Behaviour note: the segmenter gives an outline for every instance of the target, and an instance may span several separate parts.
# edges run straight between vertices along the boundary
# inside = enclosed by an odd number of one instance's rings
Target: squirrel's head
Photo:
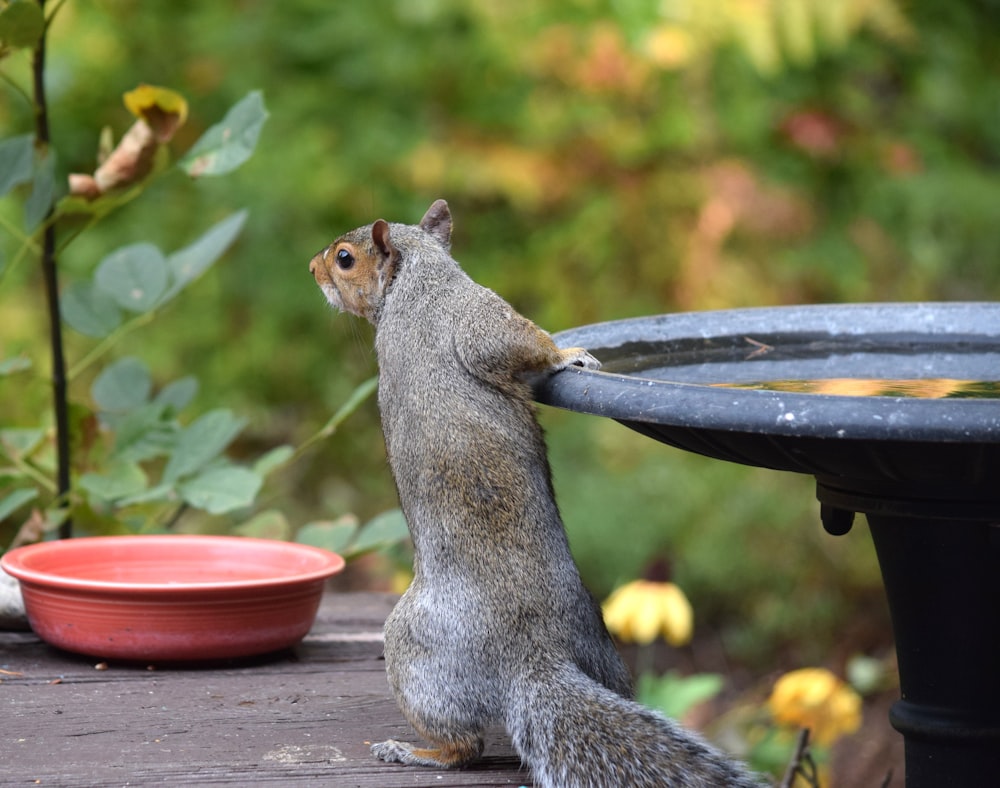
[[[381,219],[372,224],[349,232],[312,258],[309,269],[330,304],[337,308],[376,322],[387,292],[397,273],[406,249],[406,241],[411,240],[413,231],[418,230],[445,249],[449,251],[452,223],[449,209],[445,200],[437,200],[430,207],[417,227],[389,223]]]

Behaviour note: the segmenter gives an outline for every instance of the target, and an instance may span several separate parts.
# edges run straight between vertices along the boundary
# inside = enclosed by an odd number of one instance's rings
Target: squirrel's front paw
[[[584,348],[577,347],[565,349],[561,351],[563,366],[578,366],[586,369],[597,370],[601,368],[601,363]]]

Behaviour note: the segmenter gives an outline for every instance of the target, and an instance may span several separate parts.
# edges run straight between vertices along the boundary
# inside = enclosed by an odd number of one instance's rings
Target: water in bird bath
[[[635,342],[601,352],[602,371],[655,380],[733,388],[860,397],[880,397],[982,399],[1000,399],[1000,379],[982,379],[983,370],[1000,370],[1000,346],[947,337],[939,339],[903,334],[889,334],[854,336],[785,333],[778,335],[733,336],[674,340],[664,343]]]
[[[985,381],[942,378],[907,379],[865,378],[820,378],[758,381],[743,383],[716,383],[711,385],[723,387],[820,394],[839,396],[854,396],[904,397],[937,399],[955,398],[1000,399],[1000,381]]]

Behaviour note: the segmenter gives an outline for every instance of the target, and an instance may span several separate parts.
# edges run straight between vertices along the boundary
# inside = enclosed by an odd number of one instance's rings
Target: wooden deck
[[[296,649],[269,658],[205,668],[149,667],[112,664],[98,670],[99,660],[63,653],[44,644],[33,634],[0,631],[0,784],[92,788],[96,786],[293,784],[307,786],[531,786],[530,778],[501,730],[487,737],[486,757],[471,770],[441,771],[379,763],[369,753],[370,742],[392,737],[414,740],[414,734],[397,709],[389,693],[381,657],[381,626],[396,598],[380,593],[327,594],[312,631]]]

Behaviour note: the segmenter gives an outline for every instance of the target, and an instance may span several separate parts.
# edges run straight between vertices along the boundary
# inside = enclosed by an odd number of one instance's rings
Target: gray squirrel
[[[582,348],[559,349],[549,335],[463,272],[450,253],[452,222],[448,204],[438,199],[417,226],[378,221],[345,234],[310,260],[310,271],[332,307],[364,317],[374,325],[379,374],[378,401],[388,458],[414,545],[414,578],[385,623],[385,660],[389,683],[402,713],[431,748],[390,740],[372,745],[372,754],[384,761],[443,768],[465,766],[482,755],[482,730],[495,723],[504,724],[519,755],[542,788],[612,787],[705,788],[760,786],[758,780],[695,734],[633,701],[630,677],[604,625],[599,607],[585,588],[573,560],[555,499],[544,441],[532,401],[532,382],[573,364],[596,370],[600,363]]]

